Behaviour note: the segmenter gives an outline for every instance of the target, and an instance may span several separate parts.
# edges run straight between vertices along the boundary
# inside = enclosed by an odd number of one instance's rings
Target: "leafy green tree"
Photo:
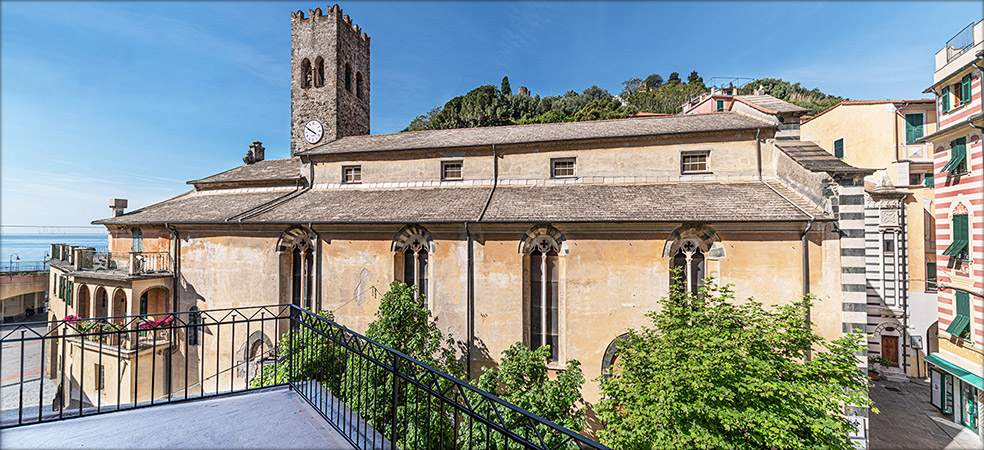
[[[678,72],[672,72],[669,76],[669,78],[665,81],[670,84],[679,84],[681,81],[680,77]]]
[[[276,363],[263,365],[256,377],[249,381],[250,387],[259,387],[289,382],[289,375],[292,368],[294,381],[307,380],[314,380],[336,395],[340,393],[341,374],[344,373],[346,358],[341,352],[330,349],[331,345],[329,341],[308,327],[299,326],[281,336],[270,355],[276,359]],[[322,311],[317,315],[333,323],[334,319],[332,311]],[[302,314],[301,319],[312,325],[316,324],[316,319]],[[325,371],[324,367],[332,367],[335,371]]]
[[[610,119],[625,118],[637,111],[633,107],[623,107],[622,103],[614,97],[608,98],[599,98],[586,105],[573,116],[573,121],[581,121]]]
[[[441,111],[443,107],[435,107],[425,114],[416,117],[403,131],[419,131],[431,129],[433,123],[435,118]]]
[[[662,77],[658,74],[652,74],[646,78],[643,84],[647,89],[652,89],[661,85],[664,81]]]
[[[761,88],[767,94],[810,110],[806,114],[814,115],[844,100],[844,98],[824,93],[817,88],[811,90],[801,86],[800,83],[792,83],[781,79],[767,78],[757,79],[748,84],[749,89]]]
[[[549,347],[545,346],[532,350],[518,342],[503,352],[503,357],[498,367],[487,369],[475,383],[478,388],[497,395],[504,400],[564,427],[576,431],[584,429],[586,422],[583,406],[584,402],[580,392],[585,380],[579,362],[575,360],[568,361],[566,369],[558,374],[553,380],[548,378],[547,363],[550,357]]]
[[[503,96],[511,96],[512,92],[510,84],[508,78],[508,76],[504,76],[501,82],[501,84],[500,91]]]
[[[754,300],[735,302],[732,290],[708,280],[700,295],[690,295],[677,282],[668,297],[661,299],[662,310],[646,314],[653,326],[629,331],[627,339],[618,346],[618,357],[611,377],[601,382],[602,396],[598,413],[607,425],[599,434],[604,444],[621,449],[678,449],[709,448],[749,449],[854,449],[848,437],[854,426],[844,418],[844,405],[869,406],[864,375],[858,368],[859,354],[865,348],[862,336],[852,334],[829,342],[804,325],[804,315],[813,298],[808,297],[792,304],[768,309]],[[811,349],[815,350],[811,359],[804,360]]]

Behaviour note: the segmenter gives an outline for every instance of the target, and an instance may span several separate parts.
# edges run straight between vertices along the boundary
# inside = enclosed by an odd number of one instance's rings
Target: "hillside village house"
[[[936,54],[933,84],[926,91],[937,95],[938,131],[916,141],[931,143],[934,150],[937,252],[939,339],[938,351],[925,358],[932,366],[931,375],[932,385],[931,402],[954,420],[982,436],[980,406],[984,400],[984,210],[984,148],[981,143],[984,126],[984,103],[982,99],[982,77],[984,73],[984,21],[978,21],[958,33]]]
[[[925,378],[929,375],[923,357],[935,351],[937,337],[936,310],[936,259],[933,193],[934,178],[932,145],[916,142],[924,136],[936,132],[935,102],[931,99],[914,100],[844,101],[802,122],[800,126],[800,139],[816,144],[852,166],[872,169],[874,173],[865,182],[865,224],[868,315],[867,328],[869,354],[878,356],[888,361],[882,371],[894,380],[907,381],[906,376]]]
[[[112,311],[149,314],[280,303],[333,312],[338,323],[364,332],[392,280],[417,286],[441,328],[465,344],[460,353],[471,377],[477,376],[515,342],[551,348],[552,370],[563,370],[568,359],[581,360],[589,381],[611,368],[619,335],[646,323],[645,313],[658,308],[657,300],[668,293],[672,268],[683,269],[688,290],[697,291],[706,275],[735,285],[738,298],[753,297],[769,304],[787,304],[810,292],[818,298],[809,315],[819,333],[831,339],[866,327],[862,178],[872,172],[849,165],[815,146],[776,140],[778,118],[734,112],[582,122],[369,135],[369,37],[336,7],[292,14],[291,158],[266,161],[261,143],[253,143],[243,165],[192,182],[189,192],[156,204],[96,221],[109,231],[109,253],[104,257],[84,248],[54,256],[51,314],[95,316]],[[232,357],[238,363],[252,359],[278,337],[261,331],[236,337],[242,351]],[[583,393],[590,403],[598,399],[598,383],[588,381]],[[180,342],[164,352],[184,352]]]

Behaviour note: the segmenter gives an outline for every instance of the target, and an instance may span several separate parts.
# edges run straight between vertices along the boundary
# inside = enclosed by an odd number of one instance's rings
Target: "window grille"
[[[681,174],[687,174],[708,173],[708,162],[709,152],[703,151],[705,152],[697,152],[683,153],[681,156]]]
[[[463,177],[463,170],[462,172],[463,165],[461,161],[455,161],[451,162],[442,162],[442,180],[461,180]]]
[[[551,160],[552,164],[552,171],[551,176],[554,178],[563,178],[576,176],[575,164],[576,162],[574,158],[566,158],[562,159],[555,159]]]

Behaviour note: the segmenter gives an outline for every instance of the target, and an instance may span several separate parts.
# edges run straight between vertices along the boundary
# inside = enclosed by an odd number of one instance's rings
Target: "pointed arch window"
[[[301,76],[300,80],[301,88],[306,89],[311,87],[312,83],[312,76],[313,78],[311,62],[306,58],[301,61]]]
[[[550,345],[551,361],[557,361],[559,357],[559,268],[558,254],[560,249],[555,239],[549,236],[540,236],[532,243],[529,260],[530,275],[529,280],[529,325],[530,347],[535,350],[540,347]]]
[[[686,239],[681,242],[680,247],[674,256],[671,268],[680,270],[679,277],[680,278],[673,280],[684,284],[685,291],[697,295],[703,286],[703,281],[705,277],[705,257],[697,242],[691,239]]]
[[[325,65],[324,60],[320,55],[315,61],[314,65],[314,69],[313,82],[315,87],[323,87],[324,83],[324,77]]]
[[[304,235],[295,240],[294,244],[291,249],[291,302],[298,307],[310,309],[313,307],[312,302],[313,292],[314,262],[313,247],[310,242]]]
[[[363,99],[363,79],[361,73],[362,72],[357,72],[356,75],[356,92],[357,98],[362,99]]]
[[[414,235],[408,240],[403,252],[403,262],[404,269],[403,282],[409,286],[416,286],[418,295],[421,300],[424,307],[429,309],[429,303],[427,298],[428,290],[428,279],[429,259],[428,244],[425,238],[420,235]]]

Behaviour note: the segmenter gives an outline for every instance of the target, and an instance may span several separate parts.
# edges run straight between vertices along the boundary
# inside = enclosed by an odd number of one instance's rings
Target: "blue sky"
[[[0,127],[2,224],[82,225],[109,215],[110,197],[126,197],[134,209],[187,191],[186,182],[240,165],[251,140],[263,140],[269,159],[289,156],[290,10],[326,8],[325,2],[235,3],[4,2],[0,7]],[[623,80],[655,73],[699,71],[702,76],[778,77],[853,99],[919,98],[932,79],[934,53],[962,27],[982,17],[981,3],[845,2],[675,3],[343,2],[343,10],[371,36],[371,132],[398,132],[414,117],[481,84],[496,84],[507,74],[514,90],[523,85],[544,96],[596,84],[617,93]]]

